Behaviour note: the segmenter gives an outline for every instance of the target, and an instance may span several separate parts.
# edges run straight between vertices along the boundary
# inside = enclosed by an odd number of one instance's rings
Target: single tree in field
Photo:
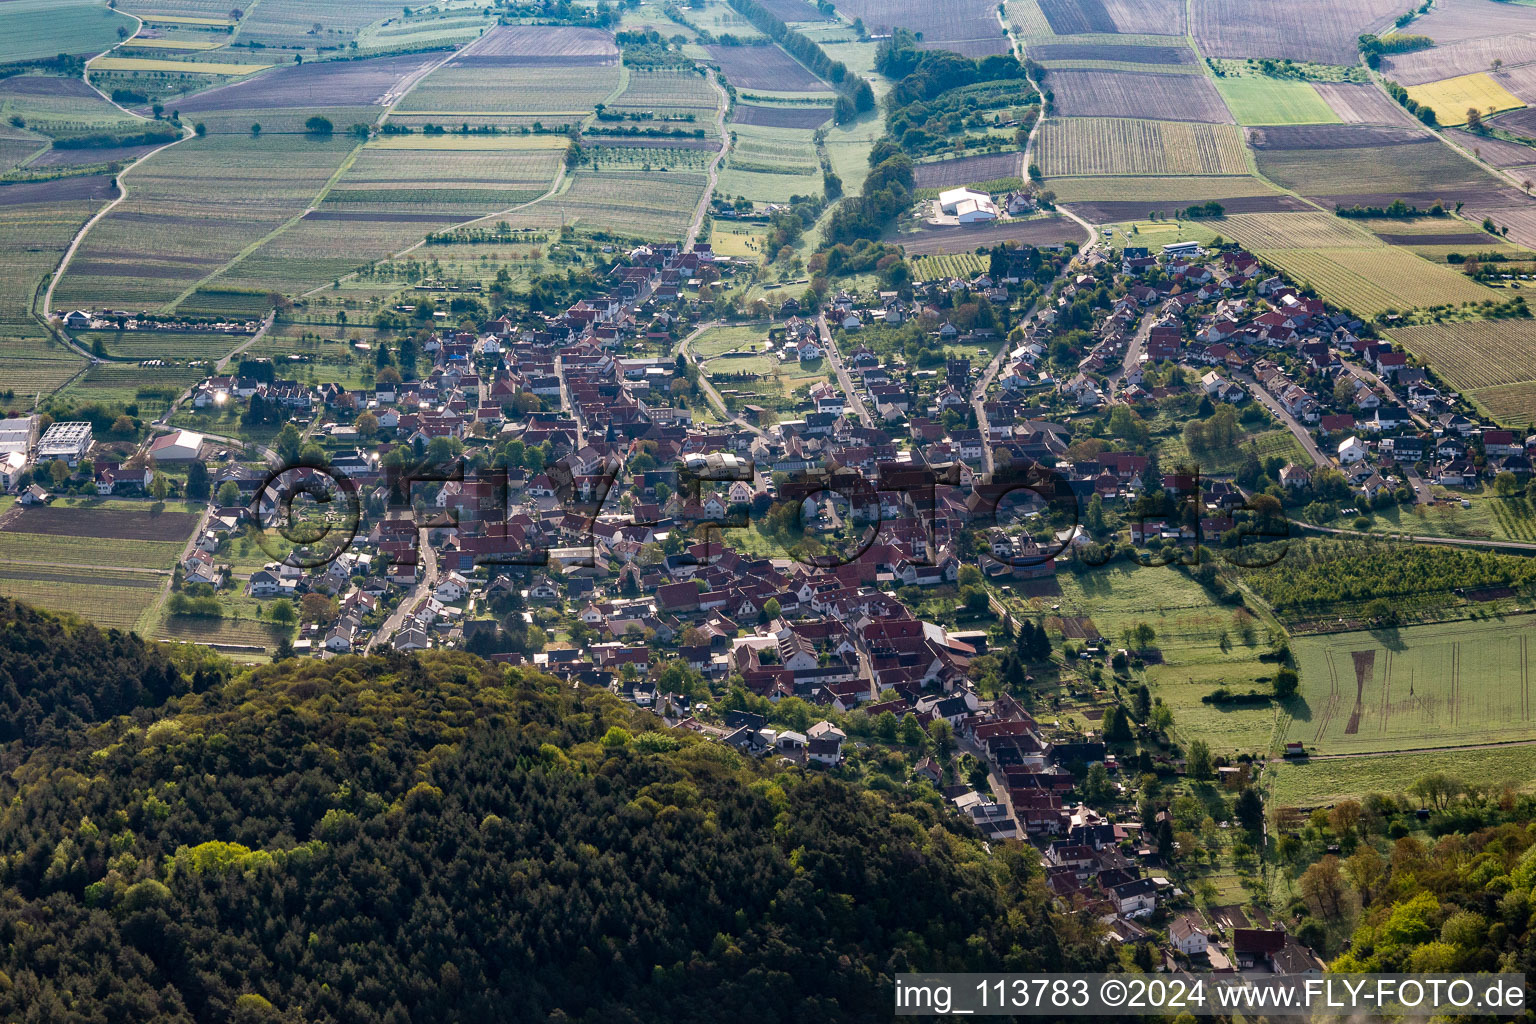
[[[56,489],[62,487],[65,482],[70,477],[70,470],[65,460],[55,459],[49,468],[50,476]]]
[[[305,123],[306,133],[317,136],[330,136],[334,130],[333,122],[323,116],[315,115],[307,119]]]
[[[1492,70],[1497,71],[1502,68],[1504,63],[1502,59],[1496,58],[1492,61],[1491,66]]]
[[[251,124],[250,132],[253,137],[259,136],[262,130],[262,125],[258,122]]]
[[[1522,181],[1522,189],[1529,195],[1533,187],[1533,183],[1529,179]]]
[[[1471,131],[1481,131],[1483,127],[1481,113],[1475,108],[1469,108],[1467,111],[1467,128]]]

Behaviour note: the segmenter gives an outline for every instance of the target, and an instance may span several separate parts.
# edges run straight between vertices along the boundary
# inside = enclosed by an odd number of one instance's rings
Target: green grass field
[[[1341,753],[1470,745],[1536,738],[1536,726],[1531,719],[1530,672],[1526,636],[1531,619],[1519,617],[1506,620],[1472,621],[1298,638],[1292,644],[1301,677],[1301,693],[1287,708],[1286,740],[1303,742],[1310,752]]]
[[[1322,99],[1308,81],[1258,76],[1228,76],[1214,79],[1216,86],[1239,124],[1256,126],[1289,124],[1340,123],[1340,118]]]
[[[1271,764],[1267,769],[1271,807],[1287,806],[1310,807],[1324,806],[1347,797],[1357,798],[1373,792],[1401,794],[1417,779],[1433,772],[1443,772],[1466,781],[1499,785],[1507,783],[1521,789],[1530,789],[1536,779],[1536,746],[1519,746],[1446,752],[1412,752],[1370,756],[1315,759]]]

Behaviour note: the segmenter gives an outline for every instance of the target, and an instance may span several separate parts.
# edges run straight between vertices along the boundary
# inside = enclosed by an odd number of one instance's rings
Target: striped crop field
[[[1142,120],[1119,118],[1050,119],[1043,127],[1040,138],[1042,171],[1048,175],[1244,175],[1250,170],[1241,128],[1232,125]]]

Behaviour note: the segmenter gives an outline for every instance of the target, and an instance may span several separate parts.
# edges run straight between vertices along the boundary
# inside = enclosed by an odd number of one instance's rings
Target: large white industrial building
[[[997,220],[999,216],[998,208],[989,195],[972,189],[961,187],[941,192],[939,199],[941,209],[944,214],[956,217],[960,224],[988,222]]]

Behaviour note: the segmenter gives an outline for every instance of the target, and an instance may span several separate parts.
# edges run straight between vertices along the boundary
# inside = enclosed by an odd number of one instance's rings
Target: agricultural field
[[[1021,151],[917,163],[914,167],[914,186],[920,189],[944,189],[1004,179],[1021,177],[1024,171]]]
[[[138,404],[142,414],[162,412],[174,397],[207,375],[207,369],[174,365],[150,366],[127,362],[105,362],[92,365],[60,392],[61,399],[81,403],[97,402],[116,405]]]
[[[1262,174],[1281,185],[1311,197],[1330,197],[1350,203],[1374,196],[1400,197],[1427,205],[1440,198],[1450,198],[1485,190],[1494,183],[1487,173],[1423,130],[1361,125],[1304,126],[1255,128],[1248,132]]]
[[[1041,246],[1068,243],[1082,244],[1086,240],[1083,230],[1075,223],[1057,215],[1033,219],[1002,221],[984,225],[930,228],[886,238],[901,245],[909,255],[927,255],[970,252],[979,247],[988,248],[1011,240],[1020,244]]]
[[[1056,112],[1063,117],[1124,117],[1231,124],[1234,119],[1209,78],[1117,71],[1082,71],[1056,70],[1050,76],[1056,99]]]
[[[1451,126],[1467,124],[1469,109],[1475,109],[1488,116],[1525,106],[1524,102],[1485,73],[1475,73],[1408,87],[1409,96],[1422,105],[1433,108],[1440,124]]]
[[[248,339],[249,335],[212,332],[148,331],[120,331],[104,330],[70,332],[83,347],[93,350],[99,344],[106,355],[114,359],[184,361],[217,359]]]
[[[452,61],[421,79],[394,108],[391,116],[413,114],[438,123],[455,124],[466,120],[476,126],[490,115],[514,115],[530,123],[538,119],[547,127],[578,124],[590,116],[596,104],[610,100],[621,83],[621,70],[616,62],[593,64],[574,58],[568,64],[527,63],[510,57]]]
[[[761,260],[765,255],[761,250],[763,234],[767,230],[766,225],[745,224],[722,219],[715,219],[709,239],[714,252],[720,255],[755,261]]]
[[[1104,34],[1186,36],[1185,4],[1176,0],[1040,0],[1018,6],[1023,35],[1071,35]],[[1014,4],[1009,3],[1009,18],[1015,17]],[[1038,31],[1043,20],[1045,32]]]
[[[610,232],[619,236],[652,241],[681,238],[707,186],[707,175],[695,172],[641,172],[580,169],[567,177],[569,185],[561,192],[482,226],[489,228],[505,222],[515,231],[527,228],[548,229],[569,225],[582,232]]]
[[[1518,427],[1536,422],[1536,323],[1524,320],[1465,321],[1403,328],[1389,332],[1387,336],[1432,368],[1438,377],[1485,408],[1499,421]]]
[[[90,57],[117,45],[119,28],[132,33],[136,25],[131,19],[109,8],[105,0],[9,0],[0,6],[0,63],[51,57],[61,53]]]
[[[777,106],[758,104],[738,103],[733,110],[731,120],[734,125],[746,125],[772,128],[811,129],[819,128],[832,119],[833,111],[832,107],[817,105]]]
[[[318,55],[320,47],[346,48],[358,40],[362,30],[373,23],[401,16],[402,6],[378,0],[264,0],[250,6],[241,22],[239,39],[243,42],[257,43],[269,48],[292,48]],[[162,11],[167,4],[153,3]],[[226,8],[218,13],[228,13]]]
[[[1030,43],[1026,49],[1030,58],[1049,68],[1098,68],[1107,65],[1121,66],[1125,69],[1195,74],[1201,73],[1197,56],[1187,45],[1155,44],[1128,44],[1108,46],[1099,43],[1079,42],[1068,36],[1058,41]]]
[[[267,70],[275,66],[270,63],[246,63],[214,61],[185,61],[163,58],[135,57],[100,57],[90,62],[89,69],[94,72],[174,73],[185,75],[244,76]]]
[[[157,601],[169,574],[108,569],[97,567],[81,568],[41,565],[0,564],[0,595],[55,612],[77,615],[105,628],[128,630],[143,628],[146,615]]]
[[[1043,125],[1038,140],[1040,151],[1038,161],[1044,174],[1050,177],[1068,175],[1246,175],[1250,171],[1242,130],[1231,125],[1136,120],[1116,118],[1052,118]]]
[[[344,168],[357,143],[337,137],[220,135],[188,140],[168,148],[123,177],[129,197],[91,228],[64,273],[54,297],[62,307],[150,309],[170,305],[245,251],[302,214],[316,199],[329,180]]]
[[[1527,621],[1518,617],[1507,620],[1472,621],[1294,638],[1291,646],[1302,682],[1298,696],[1287,708],[1286,741],[1298,740],[1317,753],[1351,753],[1493,743],[1530,737],[1532,726]]]
[[[733,130],[735,139],[717,184],[717,192],[724,196],[740,196],[761,203],[784,203],[795,195],[820,195],[823,188],[822,170],[817,160],[811,131],[735,126]]]
[[[1431,752],[1391,753],[1351,757],[1330,757],[1275,763],[1266,768],[1271,807],[1326,807],[1344,798],[1356,798],[1369,793],[1404,794],[1417,778],[1437,772],[1467,781],[1528,791],[1536,777],[1536,745],[1512,745],[1507,747]]]
[[[1251,0],[1192,0],[1191,33],[1198,49],[1204,56],[1234,58],[1281,58],[1325,64],[1352,65],[1358,62],[1357,37],[1366,32],[1376,30],[1402,12],[1400,0],[1293,0],[1282,5],[1267,5],[1258,18]]]
[[[51,393],[84,368],[86,361],[52,339],[30,313],[36,292],[44,276],[51,272],[79,229],[98,207],[100,202],[85,200],[0,205],[0,260],[8,270],[0,281],[0,391],[13,392],[22,404],[29,405],[36,396]]]
[[[1349,220],[1321,212],[1296,212],[1272,214],[1237,214],[1226,217],[1221,224],[1222,232],[1251,249],[1286,249],[1340,247],[1371,244],[1373,237]]]
[[[924,48],[948,50],[973,58],[1006,53],[1010,47],[997,17],[997,4],[989,0],[950,0],[940,5],[927,0],[844,0],[836,9],[846,19],[862,18],[867,30],[873,33],[886,33],[899,26],[920,34]]]
[[[1152,212],[1171,217],[1191,205],[1214,200],[1220,202],[1228,214],[1294,211],[1311,209],[1305,203],[1256,178],[1240,176],[1136,177],[1106,176],[1102,177],[1063,177],[1047,179],[1047,186],[1057,193],[1058,202],[1067,203],[1080,215],[1100,223],[1112,223],[1142,219]]]
[[[1312,86],[1319,96],[1337,116],[1334,120],[1355,124],[1375,124],[1414,127],[1418,124],[1408,112],[1373,84],[1348,82],[1312,82]]]
[[[720,100],[714,88],[698,73],[679,71],[652,71],[630,70],[625,88],[606,106],[609,112],[653,114],[656,121],[675,121],[691,117],[690,127],[700,127],[712,134]],[[819,121],[809,127],[817,127]]]
[[[11,513],[0,533],[0,562],[38,562],[58,566],[63,565],[171,569],[199,520],[198,514],[166,510],[155,515],[147,502],[142,509],[61,505],[30,508]]]
[[[1448,43],[1420,51],[1391,55],[1383,59],[1382,71],[1390,78],[1410,88],[1445,79],[1477,75],[1498,66],[1495,61],[1508,66],[1522,65],[1536,59],[1536,35],[1532,34],[1527,13],[1524,29],[1517,32],[1490,34]],[[1416,21],[1411,31],[1420,34],[1423,30],[1422,24]]]
[[[1536,148],[1494,137],[1460,129],[1449,129],[1444,134],[1466,150],[1471,151],[1475,157],[1496,168],[1505,169],[1536,165]]]
[[[18,75],[0,80],[0,118],[9,123],[12,118],[21,117],[25,122],[29,131],[54,136],[103,131],[142,131],[148,122],[125,115],[81,79],[44,75]]]
[[[418,74],[441,57],[428,54],[417,54],[348,61],[337,61],[283,66],[261,76],[216,87],[178,102],[178,108],[185,115],[227,111],[260,111],[297,108],[308,110],[314,108],[379,107],[412,76]]]
[[[1474,303],[1499,298],[1497,293],[1469,279],[1451,268],[1429,262],[1402,248],[1384,245],[1374,246],[1300,248],[1264,250],[1258,255],[1293,279],[1315,288],[1326,301],[1339,305],[1360,316],[1375,316],[1387,311],[1446,304]]]
[[[784,93],[806,93],[829,92],[831,87],[794,59],[777,44],[769,46],[726,46],[714,45],[707,47],[709,58],[718,65],[727,82],[738,90],[766,90]]]
[[[1255,126],[1289,124],[1335,123],[1341,120],[1310,82],[1259,75],[1228,75],[1216,79],[1216,86],[1238,124]]]

